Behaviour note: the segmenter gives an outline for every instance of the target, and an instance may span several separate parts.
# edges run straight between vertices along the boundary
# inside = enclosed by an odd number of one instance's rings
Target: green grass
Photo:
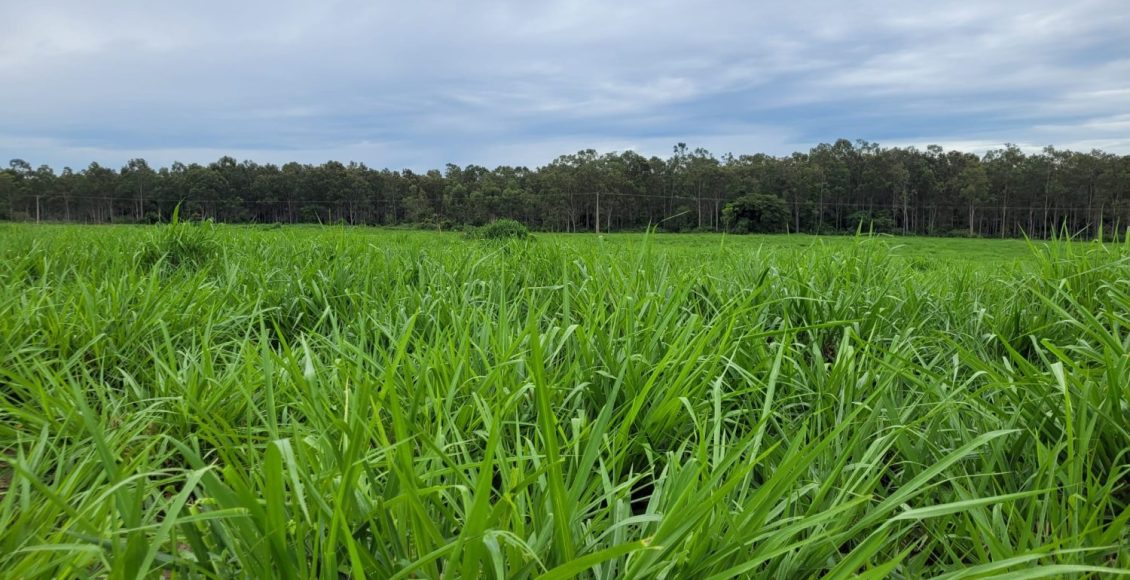
[[[605,243],[635,247],[645,242],[652,247],[668,252],[699,252],[728,247],[733,248],[800,251],[829,249],[839,251],[851,250],[858,238],[847,236],[817,236],[804,234],[774,235],[663,234],[647,237],[641,234],[604,234]],[[963,262],[1000,263],[1031,260],[1033,255],[1028,243],[1023,240],[906,237],[882,235],[875,238],[884,241],[890,254],[897,257],[934,259],[939,258]],[[592,234],[541,234],[553,240],[566,243],[570,240],[579,240],[578,249],[592,243]]]
[[[310,227],[265,229],[218,226],[91,227],[0,225],[0,575],[7,577],[277,577],[470,578],[982,577],[1008,574],[1016,578],[1102,576],[1130,568],[1130,248],[1124,245],[890,238],[536,235],[532,242],[473,242],[454,234]]]

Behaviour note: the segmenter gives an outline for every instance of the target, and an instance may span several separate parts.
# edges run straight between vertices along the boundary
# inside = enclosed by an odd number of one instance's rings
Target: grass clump
[[[467,236],[472,239],[489,240],[509,240],[513,239],[524,240],[531,237],[529,230],[526,226],[517,220],[509,219],[498,219],[484,226],[467,231]]]
[[[284,235],[251,227],[209,230],[220,247],[209,271],[170,276],[135,267],[134,256],[152,243],[147,227],[0,227],[0,577],[528,578],[1107,577],[1130,567],[1130,247],[1073,243],[1037,244],[1014,260],[1015,244],[991,241],[730,236],[550,236],[510,253],[488,244],[456,244],[450,234],[341,228],[287,227]],[[1009,261],[985,260],[1004,249]]]
[[[197,222],[179,220],[179,206],[174,210],[170,223],[156,226],[156,230],[151,233],[140,251],[139,262],[146,267],[151,267],[159,263],[173,269],[202,267],[220,253],[221,246],[217,239],[215,226],[211,221]]]

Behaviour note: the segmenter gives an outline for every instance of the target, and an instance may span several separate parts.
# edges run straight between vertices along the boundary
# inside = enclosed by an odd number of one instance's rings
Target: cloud
[[[630,1],[610,4],[592,1],[375,3],[350,0],[315,3],[284,1],[161,3],[8,0],[0,8],[0,155],[55,165],[121,164],[131,157],[206,162],[226,153],[263,162],[354,160],[377,166],[424,168],[460,163],[537,165],[585,147],[666,155],[679,140],[714,151],[786,153],[840,137],[861,138],[886,144],[925,144],[924,140],[969,145],[1011,142],[1064,146],[1100,144],[1111,151],[1130,153],[1124,114],[1130,104],[1130,5],[1120,0],[967,2],[941,1],[925,6],[890,0],[844,3],[803,0],[771,6],[731,0],[702,3]]]

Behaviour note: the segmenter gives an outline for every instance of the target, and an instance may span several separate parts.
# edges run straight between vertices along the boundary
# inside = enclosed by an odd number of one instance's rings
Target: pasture
[[[11,577],[543,578],[922,577],[972,578],[1011,573],[1018,578],[1102,575],[1130,568],[1130,245],[912,238],[683,235],[536,235],[532,242],[470,241],[455,233],[325,227],[141,226],[0,226],[0,575]]]

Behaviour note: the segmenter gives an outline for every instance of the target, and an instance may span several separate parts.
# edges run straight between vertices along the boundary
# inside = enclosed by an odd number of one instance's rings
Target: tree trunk
[[[598,191],[596,194],[596,206],[595,211],[596,215],[595,224],[595,232],[600,235],[601,231],[600,210],[600,194]]]

